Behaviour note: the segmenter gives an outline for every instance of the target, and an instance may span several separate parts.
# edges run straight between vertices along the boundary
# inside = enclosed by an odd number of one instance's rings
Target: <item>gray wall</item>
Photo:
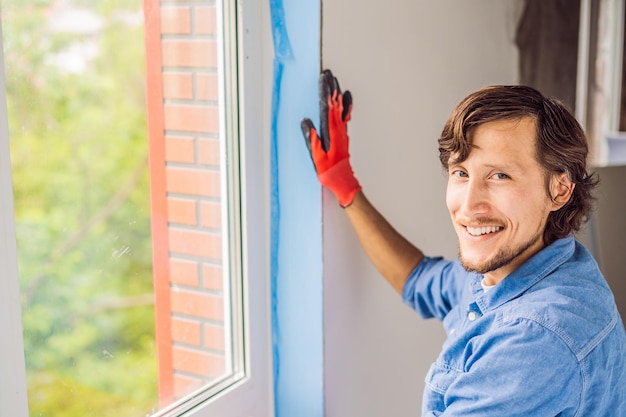
[[[445,204],[445,177],[439,165],[436,140],[451,110],[469,92],[489,84],[517,83],[517,54],[513,44],[517,3],[513,0],[449,0],[365,2],[358,0],[325,0],[322,5],[322,66],[333,70],[345,90],[350,88],[354,98],[353,118],[350,127],[352,164],[367,196],[396,228],[425,252],[432,255],[456,256],[456,240]],[[372,267],[363,253],[343,213],[332,196],[325,190],[323,211],[324,281],[324,376],[326,417],[419,416],[425,373],[440,349],[444,334],[438,322],[423,320],[401,302],[400,298]]]
[[[593,249],[601,269],[614,293],[618,308],[624,321],[626,321],[626,200],[626,187],[623,182],[626,177],[626,166],[610,166],[596,169],[600,182],[597,194],[597,208],[593,215],[591,229],[593,236]]]

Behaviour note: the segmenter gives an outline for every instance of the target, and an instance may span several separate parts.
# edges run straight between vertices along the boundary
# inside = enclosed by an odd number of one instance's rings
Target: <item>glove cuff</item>
[[[327,170],[319,174],[318,178],[321,183],[332,191],[337,198],[341,207],[345,208],[353,202],[355,196],[362,188],[354,174],[350,164],[349,159],[344,159]]]

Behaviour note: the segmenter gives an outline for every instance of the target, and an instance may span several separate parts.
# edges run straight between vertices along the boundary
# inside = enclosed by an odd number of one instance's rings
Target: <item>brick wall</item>
[[[162,407],[223,374],[226,368],[225,352],[223,281],[221,264],[222,252],[220,189],[220,146],[219,142],[216,25],[216,10],[214,1],[198,0],[144,0],[146,23],[146,63],[148,99],[148,119],[150,135],[150,153],[155,302],[157,325],[157,351],[159,359],[159,394]]]

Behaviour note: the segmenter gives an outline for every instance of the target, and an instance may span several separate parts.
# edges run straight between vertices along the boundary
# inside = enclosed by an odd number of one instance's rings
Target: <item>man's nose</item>
[[[487,185],[482,179],[475,179],[471,178],[467,184],[463,200],[463,206],[465,213],[473,215],[488,212],[489,202],[489,191]]]

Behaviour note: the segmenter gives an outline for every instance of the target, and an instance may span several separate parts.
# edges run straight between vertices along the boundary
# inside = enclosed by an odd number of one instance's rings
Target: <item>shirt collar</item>
[[[573,235],[557,240],[534,255],[528,260],[504,279],[487,293],[483,292],[480,282],[483,276],[481,275],[475,275],[470,281],[470,288],[474,295],[478,306],[483,313],[489,310],[494,309],[507,302],[517,297],[539,282],[561,265],[574,254],[575,248],[575,240]]]

